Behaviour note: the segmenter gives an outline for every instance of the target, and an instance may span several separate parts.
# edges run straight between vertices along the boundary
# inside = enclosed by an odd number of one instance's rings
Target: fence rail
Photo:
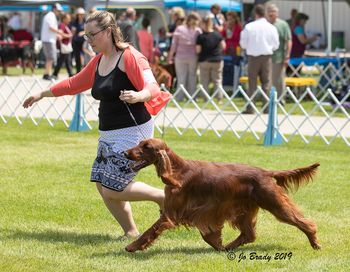
[[[265,113],[269,103],[269,96],[264,93],[260,87],[256,91],[250,98],[241,86],[231,92],[221,88],[210,94],[199,85],[195,93],[191,94],[181,85],[173,95],[166,108],[161,111],[155,118],[156,129],[162,134],[164,127],[173,127],[180,136],[192,128],[199,137],[211,130],[218,138],[229,133],[239,139],[250,133],[260,142],[261,136],[266,130],[268,117]],[[312,89],[307,88],[297,96],[293,89],[287,88],[278,99],[278,127],[284,141],[288,142],[298,136],[306,143],[310,143],[315,137],[319,136],[328,145],[340,138],[346,145],[350,147],[350,123],[349,108],[350,92],[340,99],[329,88],[315,94]],[[75,97],[69,96],[42,100],[29,109],[23,109],[22,104],[26,96],[47,88],[53,83],[33,77],[2,77],[0,81],[0,119],[6,124],[10,118],[15,118],[20,125],[24,119],[30,119],[36,126],[44,121],[48,122],[50,126],[54,126],[57,122],[62,122],[68,127],[75,110]],[[98,117],[98,101],[94,100],[89,93],[83,93],[84,120],[90,128],[95,128]],[[249,104],[253,107],[254,114],[246,114],[242,113]],[[180,93],[184,94],[186,98],[182,103],[176,100]],[[219,101],[216,97],[219,91],[223,93],[223,99]]]

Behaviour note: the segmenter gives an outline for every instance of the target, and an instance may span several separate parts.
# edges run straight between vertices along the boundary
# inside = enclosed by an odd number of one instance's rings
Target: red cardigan
[[[149,63],[145,57],[133,47],[130,46],[124,50],[124,63],[127,76],[138,92],[144,89],[148,89],[151,93],[151,99],[144,104],[150,114],[155,115],[159,112],[171,97],[170,93],[161,91],[158,84],[154,82],[146,84],[143,75],[143,70],[150,69]],[[71,95],[77,94],[92,88],[94,81],[98,60],[101,58],[102,54],[98,54],[76,75],[61,81],[51,87],[50,89],[54,96]]]

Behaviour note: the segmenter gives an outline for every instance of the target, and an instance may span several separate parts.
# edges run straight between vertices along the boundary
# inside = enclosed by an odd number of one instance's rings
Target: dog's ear
[[[161,176],[162,181],[166,184],[172,186],[178,187],[182,187],[182,184],[177,180],[173,177],[173,173],[172,168],[171,161],[165,150],[160,150],[158,153],[159,157],[156,166],[157,173],[160,178]]]
[[[160,150],[157,152],[158,158],[156,168],[158,176],[160,177],[164,175],[169,175],[169,177],[172,173],[172,169],[170,160],[165,150]]]

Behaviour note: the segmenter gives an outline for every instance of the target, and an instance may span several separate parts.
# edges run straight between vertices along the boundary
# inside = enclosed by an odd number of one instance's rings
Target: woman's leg
[[[181,83],[188,93],[189,91],[187,85],[187,79],[189,71],[188,70],[188,65],[186,60],[179,60],[175,58],[175,66],[177,81],[177,89],[179,89]],[[178,101],[183,101],[185,97],[187,97],[182,90],[177,94],[176,99]]]
[[[65,58],[64,54],[61,54],[60,52],[57,63],[54,69],[53,75],[57,77],[64,61],[65,59]]]
[[[188,85],[187,90],[191,95],[191,96],[196,92],[197,80],[197,67],[198,65],[197,58],[194,59],[192,59],[188,60],[188,66],[187,87]]]
[[[156,202],[160,207],[161,211],[163,207],[164,195],[164,190],[158,189],[141,182],[132,181],[122,192],[118,192],[101,186],[101,184],[97,183],[97,187],[107,207],[112,214],[119,223],[123,229],[126,235],[135,236],[139,234],[139,233],[133,219],[132,214],[131,207],[128,201],[142,201],[147,200]]]
[[[222,86],[222,75],[223,71],[224,63],[223,61],[219,62],[215,62],[211,63],[212,67],[211,71],[211,75],[210,77],[211,79],[214,83],[214,92],[218,90],[220,88],[221,90]],[[220,100],[223,98],[223,94],[220,89],[220,91],[217,94],[218,99]]]
[[[65,64],[69,77],[73,76],[72,68],[71,59],[71,54],[66,54],[65,57],[66,57],[65,60]]]
[[[135,237],[139,235],[139,231],[138,231],[135,223],[132,216],[131,206],[129,202],[114,200],[116,199],[110,199],[109,197],[105,197],[103,194],[103,188],[101,184],[100,183],[96,183],[97,188],[106,206],[110,212],[117,221],[121,226],[123,230],[125,235],[133,237]]]

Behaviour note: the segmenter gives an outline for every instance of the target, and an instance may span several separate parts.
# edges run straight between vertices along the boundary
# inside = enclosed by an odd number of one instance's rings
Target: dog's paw
[[[320,250],[322,248],[320,244],[316,243],[312,244],[313,249],[318,250]]]
[[[132,253],[138,250],[135,246],[132,245],[134,244],[131,244],[125,247],[126,252],[127,251],[131,253]]]

